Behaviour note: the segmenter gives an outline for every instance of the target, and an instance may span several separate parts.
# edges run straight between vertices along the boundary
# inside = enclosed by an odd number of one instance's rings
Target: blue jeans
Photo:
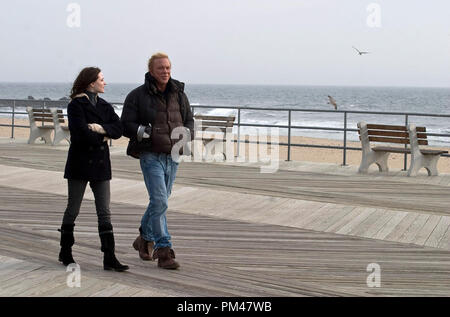
[[[140,164],[147,190],[150,197],[150,201],[146,211],[141,221],[142,237],[147,241],[155,241],[154,249],[173,246],[170,241],[171,237],[168,231],[167,224],[166,213],[168,206],[168,201],[175,178],[178,167],[178,163],[173,161],[170,154],[160,153],[146,152],[140,154]]]

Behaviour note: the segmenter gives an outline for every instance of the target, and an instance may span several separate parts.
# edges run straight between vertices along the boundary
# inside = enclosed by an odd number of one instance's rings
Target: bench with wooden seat
[[[388,172],[388,158],[391,153],[411,154],[411,163],[408,172],[408,176],[415,176],[419,170],[423,167],[427,170],[429,176],[433,176],[438,175],[437,164],[441,154],[448,153],[448,151],[425,149],[420,149],[418,145],[428,145],[427,135],[425,127],[417,127],[413,124],[409,124],[408,127],[404,126],[373,124],[368,124],[364,122],[358,122],[358,131],[362,146],[362,158],[358,173],[367,173],[369,166],[375,163],[378,167],[380,172]],[[410,148],[389,146],[378,146],[372,147],[370,142],[402,144],[409,144]]]
[[[69,141],[70,135],[68,127],[60,124],[65,122],[62,110],[53,108],[51,109],[37,108],[27,107],[28,117],[29,115],[30,131],[30,135],[28,140],[28,144],[33,144],[37,138],[42,137],[46,143],[52,143],[52,146],[58,144],[61,140],[65,139]],[[53,141],[51,139],[51,134],[53,130],[55,133]]]
[[[224,146],[223,150],[223,154],[226,160],[226,143],[227,137],[232,137],[232,129],[234,124],[235,116],[212,116],[196,114],[194,115],[195,123],[195,136],[194,140],[202,141],[204,146],[212,146],[216,140],[223,142]],[[220,136],[217,135],[219,132]],[[205,132],[209,134],[205,134]]]
[[[70,134],[69,127],[66,125],[61,125],[65,123],[63,112],[61,109],[51,108],[50,109],[53,116],[54,130],[55,131],[53,140],[52,145],[54,145],[59,144],[63,139],[67,140],[70,144]]]

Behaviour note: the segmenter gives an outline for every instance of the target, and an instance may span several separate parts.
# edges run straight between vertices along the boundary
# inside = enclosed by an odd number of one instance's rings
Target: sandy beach
[[[328,149],[305,147],[297,147],[291,146],[291,160],[298,161],[305,161],[321,163],[331,163],[342,164],[343,160],[343,151],[338,149]],[[343,146],[342,141],[319,138],[296,136],[291,136],[292,143],[301,144],[321,145],[330,146]],[[361,158],[361,151],[347,150],[346,157],[347,165],[359,166]],[[391,154],[389,159],[388,166],[392,169],[403,169],[403,155],[399,154]],[[438,163],[438,170],[442,173],[450,173],[450,158],[442,157]],[[17,139],[27,139],[29,135],[29,128],[21,128],[15,127],[13,136]],[[4,138],[11,137],[11,127],[0,126],[0,137]],[[123,137],[117,140],[113,140],[113,145],[125,147],[128,143],[128,138]],[[280,146],[279,153],[280,160],[287,160],[287,146]],[[22,125],[26,126],[29,124],[28,119],[15,119],[15,125]],[[347,147],[361,147],[359,142],[347,142]],[[0,118],[0,124],[11,124],[11,119],[4,118]],[[280,143],[287,142],[287,136],[280,136]],[[444,148],[440,147],[438,148],[450,151],[450,148]],[[246,154],[248,158],[248,145],[247,143]],[[432,148],[437,150],[437,147]],[[61,144],[64,144],[64,140]],[[409,165],[409,156],[408,163]]]

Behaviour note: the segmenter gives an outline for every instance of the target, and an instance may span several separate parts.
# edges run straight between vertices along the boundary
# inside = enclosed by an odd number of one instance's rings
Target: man
[[[168,206],[168,200],[176,175],[178,164],[171,155],[174,146],[180,139],[185,142],[192,140],[194,128],[194,120],[188,99],[184,91],[184,84],[171,78],[171,63],[168,56],[163,53],[156,53],[150,58],[144,84],[129,93],[125,100],[121,118],[124,128],[124,135],[130,139],[127,154],[140,159],[140,164],[146,186],[151,200],[141,221],[140,234],[133,243],[133,247],[139,251],[139,255],[142,260],[153,260],[158,259],[158,267],[166,269],[177,269],[179,264],[175,259],[175,253],[172,248],[171,239],[167,226],[166,213]],[[190,133],[184,133],[190,140],[184,140],[176,132],[187,128]]]

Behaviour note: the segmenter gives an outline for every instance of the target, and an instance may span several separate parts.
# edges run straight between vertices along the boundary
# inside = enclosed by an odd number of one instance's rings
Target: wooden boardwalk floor
[[[119,259],[130,266],[130,271],[123,273],[103,271],[94,204],[90,199],[85,200],[75,228],[74,256],[81,268],[81,288],[70,288],[66,285],[67,271],[56,261],[59,250],[59,227],[66,204],[66,195],[18,187],[11,182],[0,182],[0,296],[393,296],[448,296],[450,292],[450,252],[445,248],[434,248],[409,243],[427,226],[431,228],[424,240],[436,240],[436,246],[443,240],[449,230],[445,218],[449,210],[448,183],[445,177],[428,184],[429,179],[419,178],[415,184],[409,179],[378,179],[372,184],[367,182],[368,176],[346,175],[309,171],[280,171],[275,174],[259,174],[256,168],[214,164],[182,163],[174,190],[173,209],[169,203],[168,221],[177,257],[182,266],[178,271],[159,270],[154,262],[141,262],[132,246],[143,211],[142,203],[111,203],[111,209]],[[66,151],[45,146],[35,146],[0,144],[0,164],[2,168],[13,167],[41,170],[46,173],[61,172],[65,161]],[[233,212],[223,219],[219,210],[212,216],[183,210],[183,201],[201,211],[212,204],[201,193],[215,190],[234,203]],[[137,161],[113,153],[113,176],[125,185],[126,180],[142,180]],[[255,215],[244,220],[242,216],[256,204],[262,214],[268,212],[261,207],[267,206],[282,219],[296,223],[301,227],[263,223]],[[375,262],[381,267],[381,288],[370,288],[366,283],[369,273],[366,266]],[[326,224],[322,220],[337,203],[343,206]],[[311,212],[291,212],[306,204]],[[387,193],[394,195],[388,199],[380,199]],[[371,239],[362,237],[372,231]],[[406,197],[415,197],[412,204]],[[393,241],[380,240],[389,236]],[[395,210],[406,210],[404,214]]]

